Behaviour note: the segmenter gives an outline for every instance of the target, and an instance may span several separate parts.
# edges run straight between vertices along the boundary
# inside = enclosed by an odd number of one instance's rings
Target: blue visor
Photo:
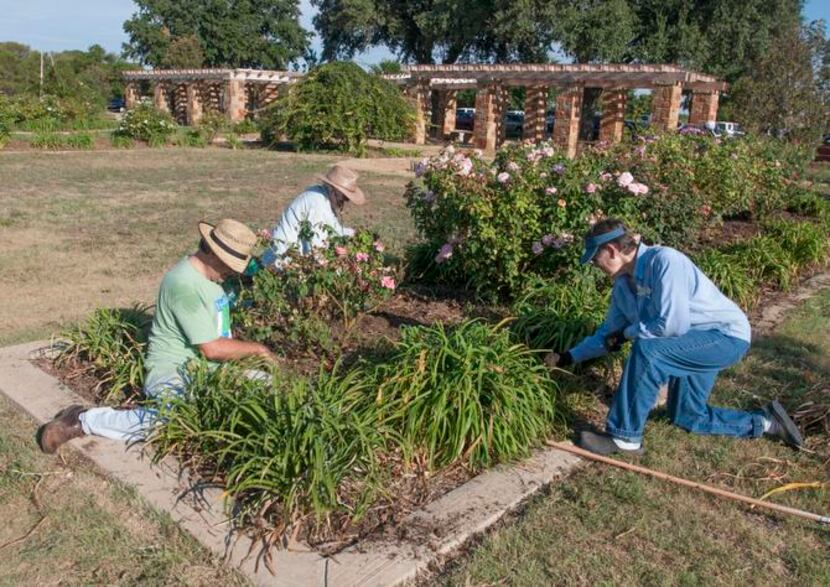
[[[581,257],[580,261],[582,265],[589,263],[594,257],[601,246],[627,233],[625,227],[620,227],[609,232],[584,238],[584,251]]]

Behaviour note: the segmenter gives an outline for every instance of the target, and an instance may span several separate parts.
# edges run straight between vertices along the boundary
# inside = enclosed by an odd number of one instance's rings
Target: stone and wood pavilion
[[[726,84],[712,76],[667,64],[453,64],[404,66],[401,73],[383,76],[400,86],[416,105],[416,122],[413,139],[416,144],[424,144],[432,121],[440,139],[451,137],[455,134],[457,95],[460,90],[474,90],[476,111],[472,142],[475,147],[491,153],[505,140],[504,116],[510,88],[525,87],[523,138],[535,142],[545,139],[545,120],[549,91],[555,92],[553,140],[573,158],[579,145],[582,120],[594,113],[583,113],[583,103],[600,104],[599,140],[614,143],[622,139],[628,91],[634,89],[650,90],[652,94],[651,130],[674,130],[677,126],[684,92],[692,95],[688,124],[703,125],[717,121],[719,94],[727,89]],[[195,70],[125,71],[127,109],[134,106],[148,83],[151,87],[155,107],[173,114],[180,123],[198,124],[206,108],[223,112],[231,122],[237,122],[276,99],[282,89],[302,79],[302,73],[240,69],[203,69]]]

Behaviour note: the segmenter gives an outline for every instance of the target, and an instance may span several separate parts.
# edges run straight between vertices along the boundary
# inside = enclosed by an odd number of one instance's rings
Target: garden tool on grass
[[[673,483],[700,490],[710,494],[749,504],[753,507],[758,507],[792,515],[830,526],[830,516],[825,516],[790,507],[753,498],[701,483],[688,480],[650,469],[599,455],[567,443],[549,441],[545,443],[551,447],[585,458]]]

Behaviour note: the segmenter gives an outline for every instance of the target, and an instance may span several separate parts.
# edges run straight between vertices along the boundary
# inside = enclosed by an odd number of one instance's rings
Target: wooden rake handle
[[[782,505],[760,500],[735,493],[709,485],[677,477],[661,472],[599,455],[567,443],[548,441],[547,445],[553,448],[574,454],[584,458],[649,476],[680,485],[703,491],[707,493],[748,504],[752,506],[762,508],[792,515],[820,523],[830,525],[830,516],[824,516]]]

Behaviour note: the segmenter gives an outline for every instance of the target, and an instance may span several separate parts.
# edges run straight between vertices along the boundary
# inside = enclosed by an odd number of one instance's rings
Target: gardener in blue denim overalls
[[[801,445],[802,439],[798,429],[778,402],[773,400],[764,410],[748,412],[710,406],[707,402],[718,373],[741,359],[750,347],[750,325],[743,311],[717,288],[686,255],[670,247],[640,244],[620,220],[608,219],[595,224],[586,235],[582,264],[591,262],[614,280],[611,302],[605,321],[596,332],[562,355],[551,353],[545,362],[559,367],[592,359],[620,349],[625,340],[633,343],[607,418],[606,433],[582,431],[577,443],[585,449],[604,455],[618,452],[642,454],[643,431],[649,412],[655,404],[661,385],[668,383],[668,415],[673,423],[693,433],[748,437],[771,436],[796,447]]]

